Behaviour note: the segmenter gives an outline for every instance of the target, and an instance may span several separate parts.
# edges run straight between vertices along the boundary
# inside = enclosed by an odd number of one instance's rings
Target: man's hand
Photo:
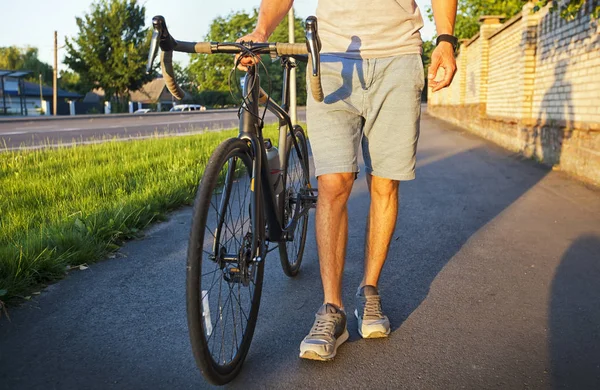
[[[262,43],[267,41],[267,37],[263,34],[255,31],[245,36],[240,38],[235,42],[245,42]],[[246,56],[243,55],[237,68],[243,71],[247,71],[249,66],[257,64],[260,59],[260,56]],[[241,54],[236,54],[235,58],[236,64]]]
[[[432,54],[432,59],[428,74],[428,80],[433,92],[435,92],[450,85],[457,69],[454,53],[454,47],[448,42],[441,41]],[[440,68],[443,68],[443,72],[440,72]]]

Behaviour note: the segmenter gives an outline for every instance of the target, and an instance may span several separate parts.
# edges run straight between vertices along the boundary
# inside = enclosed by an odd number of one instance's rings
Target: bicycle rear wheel
[[[310,178],[308,158],[308,148],[303,129],[299,126],[295,126],[293,133],[300,151],[299,154],[292,140],[291,135],[287,135],[286,159],[287,163],[284,174],[284,184],[283,199],[280,203],[282,208],[283,225],[287,232],[288,238],[279,243],[280,258],[284,272],[288,276],[293,277],[299,272],[306,240],[309,213],[305,208],[310,207],[310,203],[302,199],[302,196],[310,193]]]
[[[206,379],[214,384],[223,384],[232,380],[240,370],[249,349],[256,323],[262,287],[264,264],[261,260],[264,220],[257,212],[258,201],[252,187],[252,160],[248,143],[239,139],[229,139],[217,147],[209,160],[195,199],[187,262],[187,311],[190,339],[196,362]]]

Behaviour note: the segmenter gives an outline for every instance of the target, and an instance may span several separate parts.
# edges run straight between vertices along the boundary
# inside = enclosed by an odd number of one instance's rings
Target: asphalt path
[[[114,139],[123,140],[156,136],[165,136],[192,133],[230,128],[236,128],[238,124],[237,110],[210,110],[205,112],[189,113],[150,114],[136,115],[98,115],[81,118],[44,118],[9,120],[0,120],[0,149],[19,149],[44,146],[54,146],[63,144],[101,142]],[[275,116],[268,112],[265,118],[266,123],[276,122]],[[299,109],[298,115],[300,122],[305,120],[304,109]]]
[[[242,373],[228,387],[238,389],[270,388],[481,389],[600,389],[600,191],[583,185],[565,175],[516,156],[445,123],[425,116],[423,120],[416,181],[401,183],[401,205],[396,229],[380,285],[384,308],[394,329],[388,339],[360,340],[355,319],[349,316],[350,341],[340,347],[333,363],[299,360],[298,345],[309,329],[322,299],[312,217],[302,271],[294,280],[284,276],[275,251],[267,257],[263,298],[254,339]],[[144,238],[126,243],[114,258],[96,264],[84,271],[74,272],[25,304],[9,311],[13,322],[0,319],[0,389],[162,389],[209,388],[194,364],[188,338],[184,302],[185,257],[191,209],[185,208],[173,213],[168,221],[150,227]],[[349,203],[349,239],[343,291],[348,312],[354,309],[353,296],[362,275],[363,238],[369,198],[363,173],[356,182]]]

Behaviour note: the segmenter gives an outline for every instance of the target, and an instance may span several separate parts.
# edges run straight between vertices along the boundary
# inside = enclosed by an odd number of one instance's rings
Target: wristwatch
[[[458,48],[458,38],[452,35],[448,34],[442,34],[437,37],[436,42],[436,47],[441,42],[447,42],[451,43],[455,52]]]

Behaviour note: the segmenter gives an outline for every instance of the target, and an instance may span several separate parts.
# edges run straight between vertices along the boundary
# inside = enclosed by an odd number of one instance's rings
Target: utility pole
[[[42,83],[42,75],[43,74],[39,73],[39,80],[40,94],[40,113],[42,112],[41,110],[43,110],[45,109],[43,103]]]
[[[55,31],[54,34],[54,57],[53,80],[53,115],[56,116],[57,114],[57,73],[58,59],[57,61],[58,56],[57,51],[58,53],[57,40],[57,31]]]
[[[290,118],[293,125],[297,124],[297,113],[296,106],[297,102],[296,85],[296,69],[294,66],[290,71],[290,106],[289,108]],[[293,7],[291,7],[288,14],[289,40],[290,43],[295,43],[295,23],[294,12]],[[288,59],[293,63],[296,61],[292,58]]]

